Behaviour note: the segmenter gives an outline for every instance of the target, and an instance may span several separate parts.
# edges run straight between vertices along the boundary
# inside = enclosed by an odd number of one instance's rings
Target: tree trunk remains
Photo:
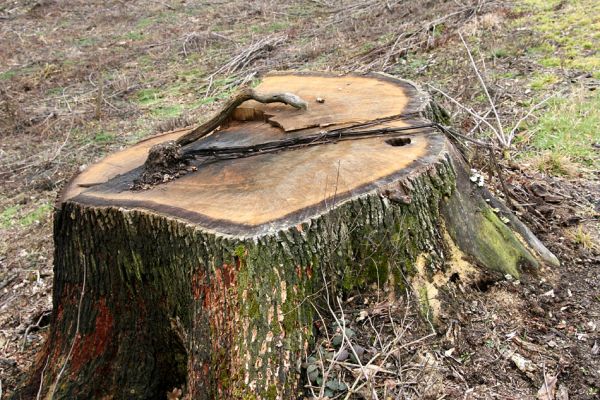
[[[412,83],[381,74],[339,76],[314,73],[268,74],[256,91],[284,91],[296,94],[308,103],[308,109],[295,109],[287,105],[244,102],[217,132],[187,144],[182,153],[191,154],[189,174],[165,177],[165,183],[134,191],[129,188],[141,174],[150,147],[188,134],[189,128],[158,135],[104,159],[73,179],[59,198],[54,221],[55,261],[52,325],[45,349],[28,386],[21,391],[21,398],[66,399],[166,399],[166,392],[181,388],[185,399],[293,399],[301,392],[301,364],[312,341],[315,308],[325,300],[325,287],[337,295],[376,285],[398,295],[410,288],[420,300],[423,311],[439,324],[446,317],[440,299],[451,276],[469,283],[487,275],[519,277],[524,268],[537,268],[541,262],[556,266],[556,258],[500,203],[490,207],[491,194],[470,180],[470,172],[460,155],[432,122],[439,122],[444,114]],[[318,134],[330,139],[321,143],[249,155],[254,145]],[[365,135],[330,141],[336,129],[344,132],[369,131]],[[219,158],[233,147],[240,156]]]

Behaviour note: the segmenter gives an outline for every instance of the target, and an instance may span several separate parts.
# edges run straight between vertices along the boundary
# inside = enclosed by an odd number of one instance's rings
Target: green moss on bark
[[[521,274],[519,266],[523,263],[527,263],[537,265],[537,262],[531,254],[520,242],[516,237],[513,231],[504,223],[500,219],[491,208],[488,207],[481,211],[480,225],[480,231],[476,238],[476,244],[481,255],[482,260],[488,268],[519,278]]]
[[[176,386],[186,386],[187,394],[198,399],[223,398],[291,398],[297,394],[300,363],[305,347],[313,341],[312,328],[316,306],[324,306],[323,286],[327,286],[333,298],[374,284],[404,293],[406,279],[423,279],[417,294],[429,314],[436,288],[430,284],[433,277],[448,268],[448,240],[454,240],[468,254],[493,269],[501,269],[524,260],[531,261],[527,251],[499,219],[482,208],[465,221],[461,202],[472,203],[467,190],[452,191],[458,181],[449,154],[430,166],[390,184],[390,190],[400,190],[410,195],[410,201],[397,203],[377,190],[352,199],[297,226],[292,226],[277,233],[257,237],[239,238],[208,233],[191,224],[142,211],[65,203],[57,218],[55,312],[51,338],[62,343],[54,358],[64,360],[75,331],[77,295],[83,283],[83,271],[87,270],[86,307],[80,334],[95,331],[93,305],[109,292],[112,296],[108,306],[115,318],[115,328],[108,339],[110,344],[79,371],[68,365],[66,373],[78,377],[85,384],[62,382],[56,398],[97,398],[107,395],[130,398],[153,398]],[[475,239],[463,243],[462,227],[475,232]],[[443,237],[442,220],[448,225],[451,239]],[[58,371],[50,368],[45,377],[50,383]],[[130,348],[138,353],[134,360],[122,348]],[[120,386],[111,385],[116,381],[128,383]]]

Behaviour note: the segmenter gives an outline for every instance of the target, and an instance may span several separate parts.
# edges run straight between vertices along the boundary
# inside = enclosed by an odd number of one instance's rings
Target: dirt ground
[[[495,116],[465,49],[470,49],[507,133],[536,104],[543,102],[515,132],[515,139],[500,161],[506,188],[502,189],[488,156],[473,157],[473,164],[486,178],[486,184],[504,198],[561,261],[559,268],[527,272],[520,281],[510,279],[465,285],[458,280],[448,298],[447,317],[435,332],[409,297],[391,305],[376,295],[351,297],[343,304],[348,325],[365,355],[382,350],[392,355],[378,365],[373,383],[357,391],[356,398],[463,399],[600,399],[600,122],[596,109],[600,108],[599,8],[594,1],[526,1],[521,4],[487,0],[311,1],[151,1],[16,0],[0,2],[0,291],[0,398],[7,400],[26,375],[44,341],[52,305],[52,207],[58,191],[72,175],[106,155],[151,134],[202,121],[239,85],[252,83],[268,70],[383,71],[419,82],[452,114],[452,125],[478,140],[494,141],[496,136],[471,114],[478,114],[494,125]],[[342,385],[333,385],[328,394],[314,383],[305,396],[346,396]],[[361,384],[349,370],[333,370],[337,380],[350,387]],[[321,324],[320,347],[336,348],[326,327],[334,323],[326,318]],[[574,129],[563,139],[561,122]]]

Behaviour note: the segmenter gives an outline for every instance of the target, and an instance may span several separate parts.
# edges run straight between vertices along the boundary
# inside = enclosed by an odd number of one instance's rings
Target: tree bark
[[[154,144],[186,134],[187,129],[154,138],[120,156],[116,155],[74,180],[61,196],[55,215],[55,277],[51,333],[29,385],[19,395],[30,399],[40,390],[44,399],[166,399],[166,392],[179,387],[185,399],[291,399],[301,395],[302,362],[312,342],[316,309],[326,301],[326,290],[333,296],[376,286],[401,295],[408,288],[419,298],[424,314],[440,323],[445,317],[440,295],[452,275],[468,282],[489,275],[519,277],[524,268],[537,268],[541,262],[553,265],[558,262],[506,208],[494,210],[489,204],[492,195],[472,182],[465,162],[443,135],[431,128],[407,135],[399,131],[389,137],[364,139],[394,147],[402,142],[416,152],[423,145],[423,153],[393,173],[382,174],[368,183],[337,192],[345,172],[339,165],[329,188],[317,187],[323,193],[321,202],[276,216],[266,222],[248,214],[262,209],[239,203],[251,211],[220,218],[208,214],[208,199],[201,210],[183,209],[175,194],[167,205],[161,193],[176,193],[177,185],[201,178],[186,176],[147,191],[129,193],[124,187],[140,175],[145,153]],[[404,120],[417,124],[440,118],[442,112],[410,83],[397,80],[410,87],[411,98],[419,100]],[[259,167],[271,158],[289,169],[282,174],[285,181],[294,177],[292,154],[306,150],[297,150],[228,161],[232,166],[246,161],[241,171],[250,171],[248,165]],[[236,177],[229,169],[221,176],[215,164],[200,164],[197,173],[227,184]],[[362,157],[373,157],[372,169],[383,168],[367,146],[361,154],[353,142],[339,157],[342,166],[354,152]],[[206,137],[206,147],[235,140],[236,126],[229,132]],[[248,177],[247,192],[233,191],[239,195],[256,190],[285,191],[287,186],[256,188],[263,181]],[[278,130],[286,130],[287,116],[278,114]],[[320,146],[308,159],[326,156]],[[296,79],[311,80],[311,75],[295,74]],[[395,79],[374,75],[359,79]],[[336,125],[350,126],[356,122],[336,121]],[[229,198],[219,191],[224,208]],[[332,149],[343,144],[325,144]]]

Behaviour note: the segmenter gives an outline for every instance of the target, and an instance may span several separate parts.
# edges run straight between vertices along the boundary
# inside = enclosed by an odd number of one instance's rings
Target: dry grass
[[[577,177],[580,173],[580,167],[567,156],[551,152],[546,152],[541,155],[533,159],[533,164],[538,171],[556,176]]]
[[[575,244],[584,248],[588,250],[596,250],[599,248],[600,244],[595,241],[592,235],[584,225],[581,224],[577,226],[566,229],[566,236],[570,238]]]

